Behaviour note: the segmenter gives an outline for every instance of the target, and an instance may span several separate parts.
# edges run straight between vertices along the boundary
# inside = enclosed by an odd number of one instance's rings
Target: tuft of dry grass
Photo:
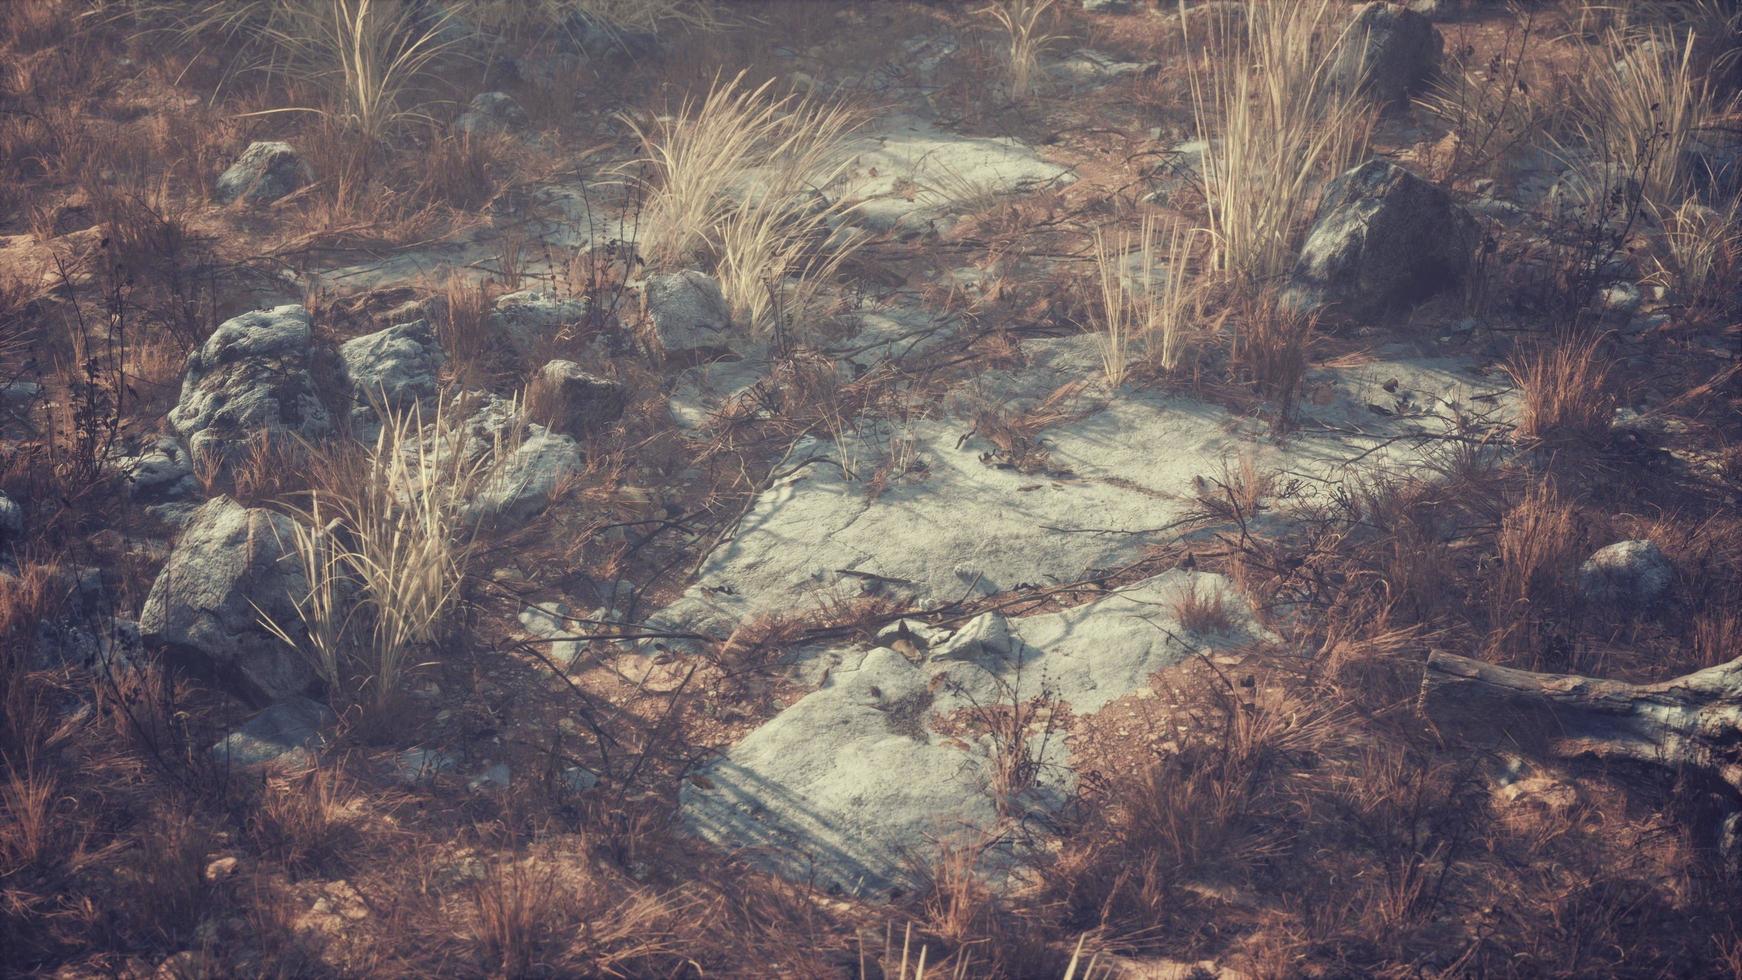
[[[1692,310],[1714,309],[1720,313],[1736,307],[1737,299],[1734,284],[1742,273],[1742,199],[1733,201],[1723,210],[1713,209],[1691,197],[1672,210],[1656,209],[1662,232],[1652,257],[1655,268],[1651,278],[1657,283],[1671,289],[1676,300]]]
[[[771,333],[796,318],[816,295],[817,284],[834,275],[863,239],[837,228],[852,207],[823,193],[852,163],[846,144],[862,117],[846,105],[793,94],[774,97],[771,81],[750,89],[742,73],[729,81],[716,81],[705,98],[646,125],[633,121],[651,175],[641,252],[656,266],[679,267],[697,260],[713,265],[729,303],[752,329]],[[787,296],[789,280],[798,282],[797,295]]]
[[[1596,445],[1605,441],[1612,425],[1616,399],[1610,383],[1609,363],[1604,351],[1605,334],[1574,334],[1523,348],[1506,363],[1506,371],[1519,390],[1520,406],[1516,436],[1526,442],[1548,446]]]
[[[997,0],[984,11],[998,22],[1007,35],[1007,57],[1009,94],[1012,100],[1023,101],[1033,94],[1038,71],[1040,54],[1048,47],[1060,40],[1059,36],[1046,33],[1045,26],[1053,12],[1056,0]]]
[[[1724,110],[1711,88],[1711,82],[1695,60],[1697,37],[1691,32],[1681,39],[1668,27],[1647,26],[1632,30],[1611,30],[1606,32],[1597,63],[1582,75],[1583,83],[1578,95],[1582,117],[1580,126],[1588,143],[1601,148],[1603,158],[1640,177],[1643,199],[1659,207],[1672,208],[1692,195],[1697,158],[1690,151],[1695,135],[1718,120]]]
[[[314,459],[317,486],[306,509],[299,512],[291,545],[311,591],[295,600],[307,639],[304,645],[283,624],[265,623],[281,640],[303,651],[336,697],[366,697],[379,710],[400,698],[416,652],[437,641],[458,597],[470,554],[472,530],[463,508],[488,471],[493,453],[476,454],[455,406],[440,401],[427,425],[421,406],[383,413],[384,421],[373,449],[359,455],[338,452]]]
[[[1365,154],[1375,118],[1370,100],[1334,82],[1331,69],[1343,33],[1337,27],[1342,7],[1327,0],[1249,5],[1242,15],[1214,14],[1206,38],[1187,38],[1188,48],[1203,47],[1207,64],[1195,65],[1190,75],[1192,107],[1198,139],[1204,143],[1201,176],[1213,239],[1211,267],[1223,277],[1256,283],[1272,279],[1287,271],[1295,259],[1297,238],[1312,214],[1322,182],[1355,166]]]

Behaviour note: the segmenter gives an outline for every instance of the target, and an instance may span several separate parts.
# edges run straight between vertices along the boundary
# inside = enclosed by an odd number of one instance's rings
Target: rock
[[[975,617],[935,649],[932,655],[932,660],[947,660],[998,661],[1011,658],[1019,651],[1020,642],[1012,636],[1008,620],[1000,613],[993,611]]]
[[[1611,544],[1592,554],[1579,570],[1579,596],[1592,605],[1636,610],[1649,608],[1669,592],[1674,582],[1676,568],[1654,541],[1635,539]]]
[[[1392,104],[1406,101],[1411,93],[1420,89],[1437,69],[1443,47],[1443,38],[1427,17],[1406,7],[1384,2],[1369,2],[1353,7],[1353,19],[1333,65],[1332,74],[1341,84],[1350,87],[1364,86],[1378,102]]]
[[[296,605],[308,592],[307,580],[291,547],[293,523],[287,517],[262,509],[249,509],[222,495],[196,509],[145,600],[139,625],[145,641],[164,645],[172,655],[192,662],[234,686],[245,697],[261,705],[302,693],[315,681],[313,670],[300,653],[269,632],[260,621],[265,615],[295,637],[302,627]]]
[[[583,462],[578,444],[571,438],[534,427],[501,465],[476,498],[473,513],[479,517],[517,521],[529,519],[546,506],[559,486],[582,471]]]
[[[1069,703],[1074,713],[1091,714],[1115,699],[1147,689],[1154,672],[1189,657],[1190,651],[1157,626],[1173,627],[1165,600],[1191,584],[1203,589],[1225,587],[1222,577],[1176,570],[1084,606],[1018,620],[1024,640],[1021,659],[913,662],[895,650],[878,647],[832,671],[826,684],[791,705],[685,781],[679,793],[683,826],[699,836],[774,872],[845,894],[886,898],[915,884],[914,849],[999,840],[981,854],[978,869],[992,884],[1006,879],[1028,847],[1046,848],[1039,834],[998,834],[1001,818],[1044,813],[1064,804],[1073,781],[1062,733],[1030,738],[1024,750],[1042,764],[1034,784],[1000,805],[991,780],[1000,749],[972,725],[951,737],[936,732],[932,719],[972,717],[974,710],[1047,695]],[[1231,648],[1263,635],[1243,606],[1233,612],[1243,627],[1224,641]]]
[[[539,372],[534,383],[534,395],[528,399],[536,402],[537,417],[548,423],[553,431],[577,436],[593,432],[621,417],[627,401],[626,390],[621,383],[588,373],[573,361],[559,359],[548,362]]]
[[[497,300],[490,321],[493,328],[503,334],[521,357],[533,356],[564,327],[581,322],[587,318],[588,304],[584,299],[562,297],[552,292],[534,289],[504,295]]]
[[[468,782],[468,789],[474,792],[505,790],[510,787],[512,774],[508,764],[498,762],[488,766]]]
[[[601,779],[598,775],[585,767],[572,765],[564,768],[557,773],[557,783],[562,790],[570,794],[577,795],[584,793],[596,787]]]
[[[312,169],[289,143],[257,141],[252,143],[218,179],[214,196],[219,203],[228,204],[240,198],[250,205],[267,204],[284,197],[314,181]]]
[[[530,604],[519,613],[518,618],[521,625],[534,640],[540,641],[541,652],[555,665],[565,670],[573,667],[585,648],[586,638],[581,634],[575,633],[571,627],[572,620],[569,609],[565,604],[557,603],[546,607]]]
[[[24,512],[21,506],[9,496],[0,491],[0,547],[17,543],[23,537],[25,530]]]
[[[116,616],[121,604],[99,568],[82,568],[73,573],[57,576],[55,586],[64,599],[36,625],[36,663],[50,669],[73,665],[100,670],[115,677],[129,671],[143,661],[143,649],[138,622]]]
[[[384,417],[383,411],[402,412],[435,396],[438,388],[438,373],[445,362],[445,355],[428,323],[419,319],[355,338],[339,346],[339,356],[353,392],[351,422],[354,433],[365,439]]]
[[[1551,218],[1557,222],[1587,226],[1600,218],[1607,227],[1618,228],[1626,223],[1629,215],[1642,202],[1643,186],[1626,165],[1618,163],[1598,164],[1594,163],[1572,168],[1556,179],[1547,192],[1546,202]]]
[[[1603,310],[1615,314],[1622,320],[1629,318],[1640,308],[1643,302],[1643,296],[1637,284],[1630,281],[1617,281],[1598,289],[1598,301]]]
[[[1133,8],[1131,0],[1082,0],[1082,7],[1086,12],[1097,13],[1123,13],[1130,12]]]
[[[186,440],[195,459],[211,451],[224,458],[238,452],[252,434],[261,430],[315,439],[332,430],[327,410],[317,393],[310,371],[314,357],[311,321],[306,310],[297,304],[242,314],[223,323],[189,358],[179,401],[168,416],[173,427]]]
[[[176,438],[165,435],[144,446],[134,453],[117,455],[115,463],[127,482],[130,498],[146,503],[161,503],[185,500],[197,496],[200,490],[189,455]]]
[[[644,304],[657,350],[669,357],[724,354],[730,351],[736,338],[729,307],[718,282],[701,271],[687,270],[682,272],[650,276],[644,289]]]
[[[213,859],[206,864],[203,875],[204,879],[208,882],[216,882],[234,876],[238,869],[239,859],[234,856],[227,855]]]
[[[530,119],[523,107],[510,94],[494,91],[479,94],[472,99],[465,110],[454,123],[454,130],[469,136],[481,136],[505,134],[522,130],[530,126]]]
[[[213,746],[212,753],[222,763],[237,769],[269,765],[292,768],[306,768],[314,763],[314,754],[324,743],[323,730],[336,722],[336,715],[325,705],[306,697],[297,696],[276,702],[256,714],[240,727]]]
[[[1456,285],[1469,269],[1481,234],[1473,217],[1444,190],[1388,161],[1375,159],[1340,176],[1329,187],[1304,244],[1283,299],[1298,310],[1328,304],[1355,318],[1371,318],[1395,312]]]
[[[414,785],[428,783],[438,776],[451,772],[457,768],[458,762],[452,755],[438,750],[423,748],[409,748],[398,754],[395,760],[397,777],[404,783]]]
[[[950,637],[949,631],[930,626],[918,620],[902,619],[885,625],[876,633],[876,640],[880,645],[893,648],[900,642],[905,641],[914,645],[918,651],[924,652],[939,646]]]

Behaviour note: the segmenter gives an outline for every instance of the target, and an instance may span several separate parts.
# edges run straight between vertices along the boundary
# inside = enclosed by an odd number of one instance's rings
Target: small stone
[[[505,134],[528,128],[531,120],[522,106],[512,96],[500,91],[480,93],[472,99],[465,110],[454,123],[454,130],[469,136],[477,136]]]
[[[236,872],[239,864],[238,858],[231,856],[223,856],[210,861],[204,869],[204,877],[206,881],[213,882],[233,876]]]
[[[932,655],[932,660],[975,660],[985,658],[1005,659],[1013,655],[1019,643],[1013,636],[1007,619],[1000,613],[994,611],[981,614],[972,619],[935,649]]]
[[[258,141],[251,144],[218,179],[214,196],[220,203],[227,204],[241,198],[251,205],[267,204],[284,197],[314,181],[313,171],[289,143]]]
[[[511,769],[504,763],[495,763],[488,766],[468,783],[468,788],[474,792],[493,791],[507,789],[511,782]]]
[[[660,352],[668,356],[677,356],[727,352],[735,339],[730,309],[716,280],[699,271],[687,270],[682,272],[656,275],[649,278],[644,290],[644,302],[655,342]]]
[[[1598,550],[1579,569],[1579,594],[1586,602],[1599,606],[1644,609],[1652,606],[1670,591],[1675,579],[1675,566],[1658,546],[1650,540],[1636,539],[1614,543]]]
[[[337,717],[324,705],[305,697],[294,697],[279,702],[258,713],[236,731],[225,737],[213,747],[213,754],[222,762],[233,768],[248,768],[267,765],[300,768],[314,763],[313,753],[324,743],[323,729],[335,723]]]
[[[535,381],[533,398],[538,401],[539,421],[548,423],[553,431],[577,436],[593,432],[622,417],[627,399],[626,389],[621,383],[588,373],[572,360],[552,360],[540,370]]]

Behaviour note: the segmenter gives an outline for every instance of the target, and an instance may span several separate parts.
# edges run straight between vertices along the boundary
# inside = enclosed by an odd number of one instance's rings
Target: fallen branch
[[[1469,740],[1503,741],[1528,751],[1564,759],[1591,759],[1705,773],[1742,794],[1742,659],[1655,684],[1636,684],[1571,675],[1534,673],[1435,651],[1428,658],[1420,694],[1421,711],[1445,730]]]

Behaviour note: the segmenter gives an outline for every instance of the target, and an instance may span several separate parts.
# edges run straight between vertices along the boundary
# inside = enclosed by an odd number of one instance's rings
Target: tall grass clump
[[[456,19],[459,9],[393,0],[203,0],[189,5],[148,0],[141,5],[147,15],[166,15],[176,26],[175,31],[189,40],[216,35],[235,50],[241,70],[271,73],[300,83],[312,83],[326,94],[327,104],[281,107],[264,113],[302,112],[326,116],[370,140],[380,139],[405,122],[425,118],[418,108],[424,100],[420,91],[432,67],[462,39]]]
[[[1711,125],[1723,112],[1706,73],[1694,56],[1698,39],[1692,32],[1678,41],[1676,33],[1667,27],[1649,27],[1629,31],[1611,30],[1605,34],[1598,62],[1587,73],[1579,94],[1580,130],[1588,143],[1640,180],[1644,199],[1656,206],[1674,208],[1692,194],[1698,158],[1692,151],[1698,133]]]
[[[1027,99],[1033,92],[1041,52],[1060,38],[1044,32],[1043,26],[1057,0],[998,0],[986,10],[1005,31],[1008,37],[1009,95],[1015,101]]]
[[[1321,183],[1358,163],[1366,151],[1375,115],[1369,99],[1336,82],[1332,69],[1344,32],[1337,27],[1343,8],[1326,0],[1248,4],[1243,17],[1222,14],[1211,19],[1207,37],[1186,40],[1205,49],[1204,61],[1191,71],[1190,88],[1197,136],[1203,142],[1202,181],[1213,235],[1212,268],[1224,278],[1248,281],[1266,280],[1286,272],[1297,251],[1297,238],[1314,210]]]
[[[1742,267],[1742,200],[1733,201],[1723,210],[1707,207],[1691,197],[1674,209],[1658,209],[1657,217],[1662,233],[1653,260],[1655,267],[1651,278],[1657,283],[1673,290],[1676,300],[1691,309],[1715,308],[1721,311],[1736,304],[1735,284]]]
[[[862,117],[846,105],[791,94],[775,97],[771,81],[751,89],[740,75],[727,82],[717,82],[699,104],[691,103],[645,127],[634,123],[649,171],[648,233],[640,247],[652,265],[669,267],[698,261],[713,268],[736,315],[759,332],[773,328],[772,313],[794,311],[786,295],[789,280],[798,280],[801,301],[814,295],[817,285],[833,274],[862,239],[838,227],[853,207],[822,193],[852,165],[847,143]]]
[[[283,623],[266,624],[281,640],[305,652],[331,693],[384,707],[398,699],[418,652],[429,650],[443,634],[466,574],[473,532],[465,516],[466,504],[489,470],[490,453],[475,453],[470,436],[449,405],[439,402],[428,425],[420,407],[387,412],[373,448],[354,456],[330,455],[317,463],[317,486],[306,509],[299,512],[291,545],[310,588],[296,600],[305,638],[296,636]]]
[[[1140,344],[1150,369],[1163,374],[1175,372],[1182,364],[1193,324],[1201,312],[1203,294],[1189,267],[1193,249],[1205,230],[1171,222],[1164,244],[1153,216],[1145,216],[1135,239],[1126,233],[1111,239],[1104,229],[1096,229],[1092,241],[1096,272],[1098,318],[1090,324],[1101,353],[1105,376],[1110,387],[1121,385],[1130,362],[1130,351]]]

